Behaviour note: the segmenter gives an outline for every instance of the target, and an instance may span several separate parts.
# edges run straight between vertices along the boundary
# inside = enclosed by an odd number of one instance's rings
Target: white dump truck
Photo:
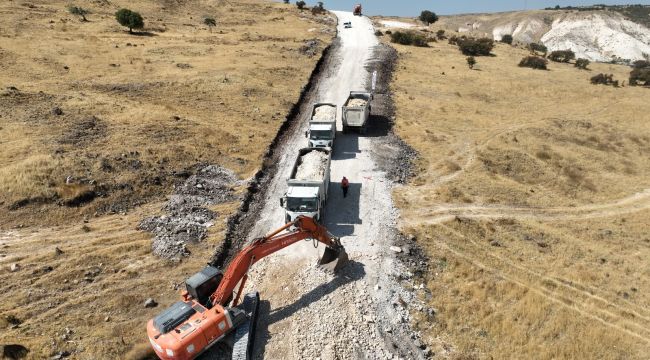
[[[304,148],[299,150],[298,154],[287,183],[287,191],[284,196],[280,199],[281,206],[286,209],[285,218],[285,222],[289,222],[295,220],[297,216],[302,215],[314,218],[319,221],[321,220],[327,198],[328,189],[330,181],[331,148]]]
[[[336,118],[337,108],[335,104],[327,103],[317,103],[313,105],[309,125],[309,129],[306,134],[308,141],[308,147],[328,147],[332,149],[336,132]]]
[[[371,110],[370,102],[372,99],[372,94],[368,92],[355,91],[351,91],[347,100],[342,108],[342,113],[343,133],[347,132],[351,128],[358,129],[361,134],[366,132],[367,125]]]

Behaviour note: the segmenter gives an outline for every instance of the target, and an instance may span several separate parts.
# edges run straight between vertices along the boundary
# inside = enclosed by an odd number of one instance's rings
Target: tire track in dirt
[[[485,247],[452,228],[443,225],[449,236],[454,236],[463,240],[454,242],[442,241],[435,243],[440,247],[451,252],[478,267],[538,294],[543,297],[583,316],[599,322],[612,328],[650,343],[650,319],[637,311],[620,305],[614,302],[567,284],[566,280],[555,279],[521,266],[492,251],[488,251]],[[610,308],[616,309],[619,313],[614,313]],[[490,258],[495,259],[494,263],[489,261]],[[529,276],[521,276],[525,273]]]
[[[580,220],[621,215],[650,209],[650,188],[619,200],[609,203],[593,204],[574,207],[554,207],[542,208],[500,205],[474,205],[442,204],[418,212],[402,219],[404,224],[410,226],[421,224],[440,224],[458,217],[474,219],[497,219],[504,218],[546,221]]]

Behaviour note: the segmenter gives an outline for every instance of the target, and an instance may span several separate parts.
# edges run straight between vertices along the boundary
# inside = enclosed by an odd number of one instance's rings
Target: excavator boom
[[[193,359],[208,348],[221,340],[234,330],[237,330],[236,338],[244,339],[248,342],[248,334],[242,336],[242,329],[249,333],[254,327],[254,320],[257,304],[257,295],[247,295],[243,304],[238,306],[239,298],[241,297],[250,267],[259,260],[299,241],[311,238],[326,245],[325,253],[318,263],[332,270],[340,268],[347,260],[347,255],[338,238],[331,236],[326,229],[311,218],[299,216],[296,220],[265,236],[254,240],[237,254],[223,274],[213,267],[209,266],[186,281],[187,291],[183,293],[183,300],[176,303],[148,323],[147,328],[149,339],[156,353],[161,359],[178,360]],[[251,348],[246,344],[236,343],[234,350]],[[233,300],[233,292],[239,283],[239,288]],[[236,354],[242,351],[233,351],[233,359]]]

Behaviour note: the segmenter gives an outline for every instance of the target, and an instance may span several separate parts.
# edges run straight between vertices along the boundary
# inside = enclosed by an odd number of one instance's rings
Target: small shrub
[[[412,45],[420,47],[428,47],[427,40],[423,35],[411,32],[405,32],[397,31],[391,34],[391,42],[400,44],[405,45]]]
[[[461,51],[464,55],[477,56],[485,56],[489,55],[494,46],[494,43],[492,39],[484,38],[477,39],[471,38],[461,38],[456,41]]]
[[[618,87],[618,81],[613,79],[613,74],[605,74],[601,73],[594,76],[590,79],[591,83],[595,85],[598,84],[607,85],[611,85],[615,87]]]
[[[513,39],[512,35],[508,34],[502,36],[501,41],[502,43],[511,44],[512,44],[513,40]]]
[[[543,70],[547,70],[547,66],[548,62],[549,61],[544,58],[536,56],[528,56],[523,58],[520,62],[518,66],[521,67],[527,67],[535,69]]]
[[[429,25],[436,22],[439,18],[438,17],[435,13],[428,10],[423,10],[425,11],[422,11],[419,17],[420,20],[428,25]]]
[[[386,29],[385,34],[390,35],[392,34],[392,31],[391,30],[387,30]]]
[[[121,25],[129,28],[129,31],[131,34],[133,29],[142,29],[144,26],[144,21],[142,17],[139,13],[131,11],[131,10],[123,8],[123,9],[118,10],[115,14],[116,19]]]
[[[551,52],[548,56],[549,59],[556,62],[562,62],[567,63],[571,60],[575,59],[575,54],[573,51],[569,50],[558,50]]]
[[[86,22],[87,20],[85,15],[89,14],[90,12],[89,10],[76,6],[70,6],[69,5],[68,10],[71,14],[80,16],[82,17],[82,21]]]
[[[445,35],[445,30],[441,29],[436,32],[436,36],[438,40],[444,40],[448,38]]]
[[[296,1],[296,5],[298,8],[298,9],[302,10],[304,9],[306,5],[305,1],[299,0],[301,1]]]
[[[587,66],[591,63],[590,62],[588,59],[580,58],[578,59],[577,59],[574,66],[580,69],[587,70]]]
[[[650,66],[646,67],[633,69],[630,74],[629,80],[629,84],[632,86],[642,85],[645,86],[650,86]]]
[[[638,69],[650,67],[650,61],[642,60],[638,60],[634,62],[633,61],[632,66],[633,68]]]
[[[290,0],[283,0],[284,4],[289,4],[290,2]]]
[[[548,50],[546,46],[542,44],[534,43],[530,43],[529,46],[530,51],[534,53],[538,52],[544,54],[545,56]]]
[[[216,25],[216,21],[214,18],[210,17],[204,17],[203,23],[208,26],[211,32],[212,31],[212,27],[215,27]]]
[[[475,58],[473,57],[475,56],[470,56],[466,58],[467,63],[469,68],[472,69],[473,69],[474,65],[477,63]]]
[[[325,13],[323,2],[318,2],[316,6],[312,7],[311,11],[313,15]]]
[[[380,30],[376,30],[374,34],[376,35],[374,36],[383,36],[383,34]]]

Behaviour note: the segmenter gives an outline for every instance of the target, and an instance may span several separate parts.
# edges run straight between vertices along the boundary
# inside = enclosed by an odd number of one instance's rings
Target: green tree
[[[557,51],[552,51],[548,56],[549,59],[556,62],[563,62],[567,63],[571,60],[575,59],[575,54],[573,51],[569,50],[555,50]]]
[[[533,69],[546,70],[547,68],[548,61],[544,58],[535,56],[527,56],[529,57],[524,57],[520,62],[518,66],[521,67],[528,67]]]
[[[494,47],[494,43],[492,39],[484,38],[477,39],[471,38],[461,38],[456,41],[461,51],[464,55],[475,56],[488,56],[493,48]]]
[[[116,19],[120,25],[130,28],[128,29],[131,34],[133,29],[142,29],[144,26],[144,21],[142,17],[139,13],[124,8],[119,10],[115,14]]]
[[[212,30],[212,27],[215,27],[216,25],[216,21],[214,18],[210,17],[205,17],[203,21],[203,23],[209,27],[211,33]]]
[[[502,36],[501,41],[502,43],[511,44],[512,44],[513,40],[513,36],[509,34],[507,34]]]
[[[434,23],[439,19],[437,15],[435,13],[428,10],[423,10],[425,11],[422,11],[419,17],[420,20],[428,25]]]
[[[82,17],[82,21],[87,22],[86,15],[90,13],[90,11],[81,7],[75,6],[70,6],[69,5],[68,10],[71,14],[80,16]]]
[[[590,63],[591,62],[587,59],[582,58],[578,58],[575,63],[574,65],[575,67],[580,69],[587,70],[587,67]]]

